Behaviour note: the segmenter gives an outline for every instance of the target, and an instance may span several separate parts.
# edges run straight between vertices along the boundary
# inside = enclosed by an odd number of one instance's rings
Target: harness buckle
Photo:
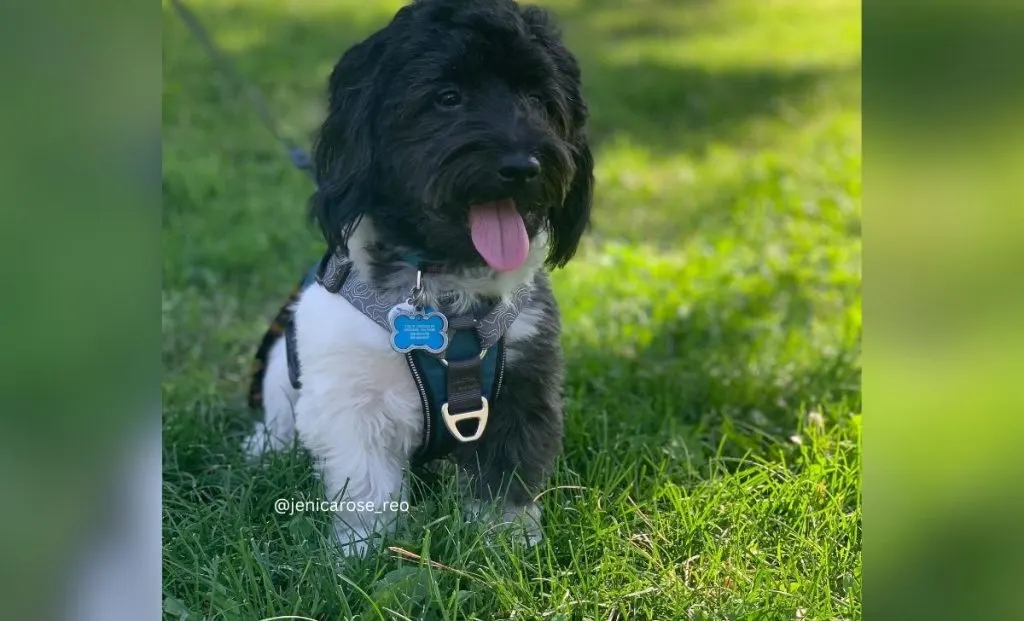
[[[489,407],[488,400],[484,397],[480,397],[482,406],[478,410],[454,414],[449,414],[449,405],[447,402],[443,404],[441,409],[442,417],[446,426],[453,437],[464,443],[475,441],[481,437],[484,431],[488,419]],[[457,427],[457,423],[467,420],[473,420],[477,420],[477,426],[475,431],[472,436],[468,436],[462,433]]]

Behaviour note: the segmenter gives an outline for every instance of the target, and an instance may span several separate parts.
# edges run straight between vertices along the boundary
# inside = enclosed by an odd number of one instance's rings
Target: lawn
[[[255,419],[244,404],[248,370],[258,338],[297,278],[322,251],[322,243],[303,217],[311,182],[291,167],[244,97],[215,68],[166,3],[164,9],[164,618],[254,620],[291,615],[314,619],[857,619],[861,618],[860,375],[861,296],[860,4],[854,0],[551,0],[583,68],[597,168],[595,226],[579,256],[553,278],[564,316],[568,371],[565,452],[550,488],[543,496],[545,540],[533,549],[463,519],[447,478],[411,510],[388,546],[360,560],[340,560],[331,544],[329,515],[317,513],[275,514],[275,499],[320,497],[307,455],[297,450],[247,464],[238,444]],[[295,138],[306,144],[322,113],[326,75],[344,48],[384,24],[401,2],[361,0],[193,0],[192,6]]]

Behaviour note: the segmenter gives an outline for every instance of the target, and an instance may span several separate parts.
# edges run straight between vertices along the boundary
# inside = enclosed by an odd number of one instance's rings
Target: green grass
[[[339,560],[330,541],[328,515],[277,516],[272,509],[275,498],[319,498],[308,457],[299,450],[269,457],[265,467],[245,463],[238,442],[254,420],[244,405],[247,372],[256,341],[296,278],[321,253],[321,243],[303,219],[310,182],[290,167],[241,95],[214,68],[167,6],[164,10],[164,432],[165,444],[164,573],[166,618],[253,620],[291,614],[317,619],[860,619],[861,611],[860,388],[860,6],[855,0],[551,1],[580,60],[591,110],[598,180],[595,229],[577,259],[554,277],[564,316],[568,368],[565,454],[544,497],[546,540],[531,550],[477,524],[464,524],[449,481],[412,509],[389,545],[416,556],[383,549],[360,561]],[[400,3],[363,0],[205,0],[191,3],[296,138],[308,137],[320,118],[326,74],[344,47],[383,24]]]

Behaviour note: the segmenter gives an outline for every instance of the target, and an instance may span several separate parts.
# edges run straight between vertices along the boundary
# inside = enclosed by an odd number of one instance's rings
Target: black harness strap
[[[447,360],[447,401],[450,414],[457,414],[480,410],[482,406],[482,388],[480,380],[480,375],[482,364],[482,357],[474,356],[464,360]],[[475,333],[477,321],[471,316],[464,316],[449,320],[450,329],[456,331],[471,330]]]
[[[300,371],[300,364],[296,339],[294,314],[289,314],[288,319],[284,326],[284,333],[288,371],[290,383],[296,390],[301,388]],[[319,283],[332,293],[337,294],[349,272],[347,268],[340,272],[337,278],[332,281],[326,281],[325,274],[330,254],[329,252],[306,276],[300,286],[300,291],[303,290],[315,281]]]
[[[294,314],[290,319],[286,326],[284,335],[285,341],[288,372],[290,381],[293,388],[297,390],[301,388],[299,360],[296,340]]]

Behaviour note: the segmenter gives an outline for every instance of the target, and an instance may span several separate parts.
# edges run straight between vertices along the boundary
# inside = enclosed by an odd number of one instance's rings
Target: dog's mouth
[[[525,263],[530,247],[530,240],[522,217],[516,208],[515,201],[510,198],[501,200],[471,205],[469,212],[469,219],[472,241],[477,251],[491,268],[498,272],[507,272],[516,270]]]

